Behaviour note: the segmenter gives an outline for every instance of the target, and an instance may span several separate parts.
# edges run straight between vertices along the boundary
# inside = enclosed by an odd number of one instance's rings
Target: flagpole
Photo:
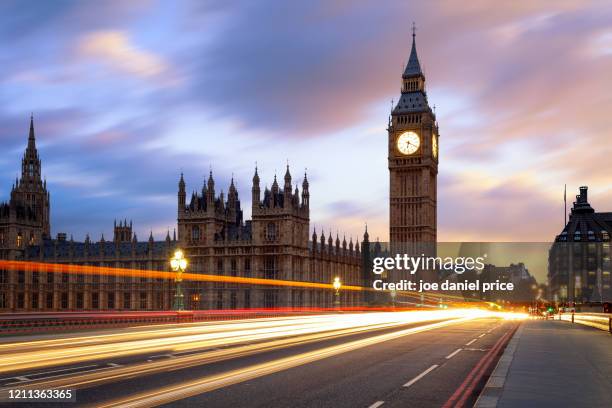
[[[564,229],[567,224],[567,204],[566,193],[566,189],[567,185],[565,183],[564,188],[564,223],[563,227]]]

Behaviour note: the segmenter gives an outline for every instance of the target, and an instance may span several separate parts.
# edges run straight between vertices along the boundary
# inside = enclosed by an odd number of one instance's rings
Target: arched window
[[[193,226],[192,228],[191,235],[192,241],[199,241],[200,239],[200,230],[198,226]]]
[[[270,223],[267,225],[266,234],[266,239],[269,241],[275,241],[277,237],[276,225],[274,223]]]

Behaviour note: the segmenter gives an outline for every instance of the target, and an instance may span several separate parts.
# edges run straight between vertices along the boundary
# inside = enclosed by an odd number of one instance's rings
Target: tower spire
[[[408,62],[405,68],[403,75],[404,78],[409,77],[415,76],[422,75],[422,72],[416,49],[416,27],[413,21],[412,32],[412,46],[411,51]]]

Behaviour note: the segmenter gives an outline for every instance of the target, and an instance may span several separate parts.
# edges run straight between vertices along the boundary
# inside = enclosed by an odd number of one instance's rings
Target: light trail
[[[477,315],[453,319],[446,321],[392,332],[334,346],[326,347],[317,350],[275,360],[230,371],[224,373],[161,388],[154,391],[141,393],[109,402],[95,405],[99,408],[121,407],[132,408],[157,406],[193,396],[288,369],[337,355],[402,337],[451,325],[458,324],[475,319]]]
[[[99,336],[84,336],[60,340],[64,345],[61,349],[54,339],[11,344],[11,349],[2,350],[0,356],[5,372],[20,371],[19,377],[37,376],[37,373],[23,373],[23,369],[33,369],[55,365],[75,363],[151,352],[162,353],[194,351],[186,355],[175,355],[170,359],[134,363],[84,372],[73,372],[47,379],[43,378],[6,384],[12,388],[68,388],[73,389],[90,387],[131,377],[148,375],[207,364],[287,347],[363,333],[372,332],[376,340],[352,342],[345,344],[365,346],[377,341],[394,338],[394,333],[415,333],[424,330],[484,317],[505,318],[503,314],[472,309],[466,310],[422,311],[409,312],[308,316],[268,319],[264,321],[253,321],[192,325],[183,328],[185,336],[177,335],[181,328],[139,331],[101,336],[102,344],[93,345],[89,342]],[[375,335],[375,331],[397,328],[411,324],[431,323],[433,321],[437,323],[400,330],[384,335]],[[216,346],[234,346],[226,349],[210,349]],[[38,347],[35,343],[45,343]]]
[[[134,333],[124,329],[122,334],[110,336],[103,336],[97,341],[95,337],[68,339],[53,341],[46,341],[40,345],[35,342],[16,343],[5,345],[0,350],[0,373],[37,369],[45,367],[81,363],[101,359],[122,357],[146,353],[159,353],[171,351],[184,351],[231,345],[247,342],[267,340],[280,337],[303,335],[313,333],[384,324],[398,325],[461,317],[468,313],[479,315],[486,312],[475,309],[470,311],[462,310],[420,311],[408,312],[304,316],[296,318],[271,319],[263,322],[255,321],[246,321],[242,323],[225,323],[198,325],[167,330],[154,330]]]
[[[32,271],[44,272],[106,276],[151,278],[173,280],[177,277],[175,272],[165,271],[135,269],[68,264],[46,263],[26,261],[0,260],[0,269],[6,269],[20,271]],[[229,283],[255,285],[310,288],[334,290],[332,282],[328,283],[298,281],[217,275],[187,273],[183,273],[182,277],[184,281]],[[474,299],[442,293],[429,293],[413,291],[396,291],[397,297],[409,296],[420,297],[432,303],[437,303],[440,298],[448,302],[457,302],[461,305],[466,303],[487,304],[496,307],[500,307],[492,302],[485,302],[479,299]],[[361,291],[384,292],[388,293],[391,291],[378,291],[371,287],[367,287],[343,284],[341,291]]]

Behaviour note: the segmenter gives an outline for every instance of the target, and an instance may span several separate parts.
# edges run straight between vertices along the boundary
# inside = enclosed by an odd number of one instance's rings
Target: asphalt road
[[[376,318],[369,314],[310,320],[274,319],[263,321],[220,323],[209,325],[178,325],[162,328],[142,328],[65,336],[56,340],[37,337],[35,341],[13,340],[0,345],[0,388],[5,389],[24,386],[31,389],[57,387],[76,389],[76,406],[146,406],[161,405],[181,407],[373,407],[442,407],[484,355],[515,323],[492,317],[463,319],[457,316],[435,315],[415,319],[413,314],[403,319],[396,313],[385,313]],[[44,406],[68,406],[64,403],[45,403]],[[40,356],[39,362],[30,361],[29,355]]]

